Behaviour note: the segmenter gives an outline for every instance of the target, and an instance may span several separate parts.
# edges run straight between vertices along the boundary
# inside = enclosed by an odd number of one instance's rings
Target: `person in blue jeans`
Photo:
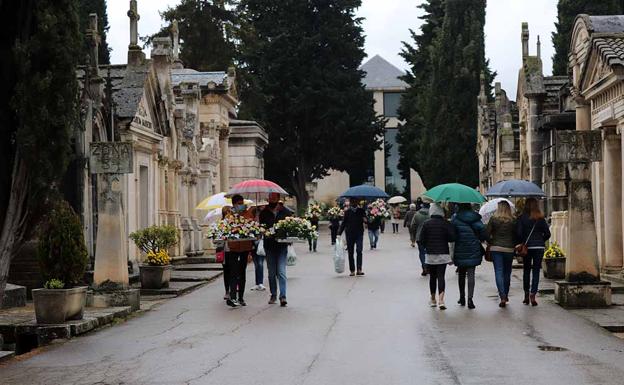
[[[494,214],[487,224],[488,242],[495,272],[495,279],[500,299],[499,307],[505,307],[509,300],[509,294],[513,261],[514,257],[514,248],[517,243],[516,234],[516,220],[512,212],[510,204],[506,201],[500,201]]]
[[[262,291],[266,290],[265,286],[263,285],[264,281],[264,266],[265,256],[257,254],[257,246],[252,253],[252,258],[254,263],[255,277],[255,286],[250,289],[256,291]]]
[[[534,198],[530,198],[526,201],[523,213],[518,219],[516,230],[518,240],[527,246],[528,250],[528,254],[523,257],[523,285],[525,296],[523,303],[527,305],[537,306],[536,295],[538,291],[540,270],[545,248],[546,241],[550,238],[551,234],[547,223],[542,212],[539,207],[539,202]]]
[[[264,237],[264,244],[267,262],[269,286],[271,294],[268,304],[276,304],[278,297],[278,282],[279,284],[279,300],[282,307],[287,306],[287,278],[286,271],[287,249],[287,244],[278,242],[273,237]],[[266,229],[272,228],[274,224],[292,215],[292,211],[282,205],[278,205],[280,195],[276,193],[271,193],[268,200],[268,204],[259,216],[259,223]]]
[[[363,255],[363,241],[364,225],[366,222],[366,213],[359,203],[359,199],[353,198],[349,207],[345,212],[344,218],[338,233],[340,236],[345,231],[346,238],[350,272],[350,276],[363,276],[364,272],[362,271]],[[357,274],[356,271],[356,264],[354,258],[354,253],[357,253]]]
[[[368,218],[368,233],[370,246],[370,250],[377,249],[377,245],[379,240],[380,229],[382,220],[381,217],[375,217],[373,218]]]

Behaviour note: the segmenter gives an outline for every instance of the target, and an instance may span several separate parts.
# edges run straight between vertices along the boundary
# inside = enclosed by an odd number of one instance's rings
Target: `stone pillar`
[[[616,134],[614,127],[606,127],[603,131],[603,157],[604,173],[605,177],[604,182],[604,192],[603,196],[604,204],[604,209],[603,213],[604,217],[605,259],[604,271],[621,271],[623,264],[623,248],[624,244],[622,238],[622,167],[621,140]]]
[[[530,172],[530,178],[532,182],[541,187],[542,185],[542,157],[543,159],[542,148],[543,142],[541,137],[542,135],[537,129],[540,110],[540,100],[536,97],[529,97],[529,126],[527,131],[528,135],[529,158]]]
[[[219,135],[220,157],[220,162],[219,167],[221,191],[226,192],[230,189],[229,176],[229,130],[225,129],[221,129]]]

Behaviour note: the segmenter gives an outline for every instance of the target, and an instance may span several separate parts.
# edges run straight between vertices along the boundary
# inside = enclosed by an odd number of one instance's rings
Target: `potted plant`
[[[565,255],[563,251],[559,245],[555,241],[549,245],[544,254],[544,258],[542,262],[542,266],[544,277],[551,279],[561,279],[565,278],[565,272],[566,260]]]
[[[139,266],[141,287],[147,289],[159,289],[168,287],[170,280],[172,267],[170,263],[169,249],[178,243],[178,234],[176,228],[170,225],[164,225],[160,226],[154,225],[134,232],[129,235],[136,245],[145,255],[144,263]]]
[[[83,279],[89,260],[80,220],[71,207],[65,200],[55,204],[49,213],[42,221],[39,228],[37,253],[41,272],[45,281],[44,288],[34,289],[32,293],[37,323],[42,324],[56,324],[71,320],[82,319],[86,300],[87,286],[79,285]]]

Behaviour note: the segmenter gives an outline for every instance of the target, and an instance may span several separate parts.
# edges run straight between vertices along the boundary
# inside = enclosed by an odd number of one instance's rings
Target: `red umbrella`
[[[230,197],[237,194],[244,195],[257,194],[255,195],[263,194],[278,193],[284,195],[289,195],[284,189],[277,184],[273,182],[265,180],[250,180],[241,182],[233,186],[228,192],[226,196]]]

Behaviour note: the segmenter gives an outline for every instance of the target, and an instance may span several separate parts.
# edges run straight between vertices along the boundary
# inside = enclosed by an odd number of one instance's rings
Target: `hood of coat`
[[[468,210],[461,210],[463,211],[459,211],[456,215],[456,218],[461,221],[468,224],[472,224],[476,222],[480,222],[482,218],[481,215],[474,211]]]
[[[445,213],[444,214],[444,209],[437,204],[431,204],[429,211],[429,215],[433,217],[434,216],[444,217]]]

